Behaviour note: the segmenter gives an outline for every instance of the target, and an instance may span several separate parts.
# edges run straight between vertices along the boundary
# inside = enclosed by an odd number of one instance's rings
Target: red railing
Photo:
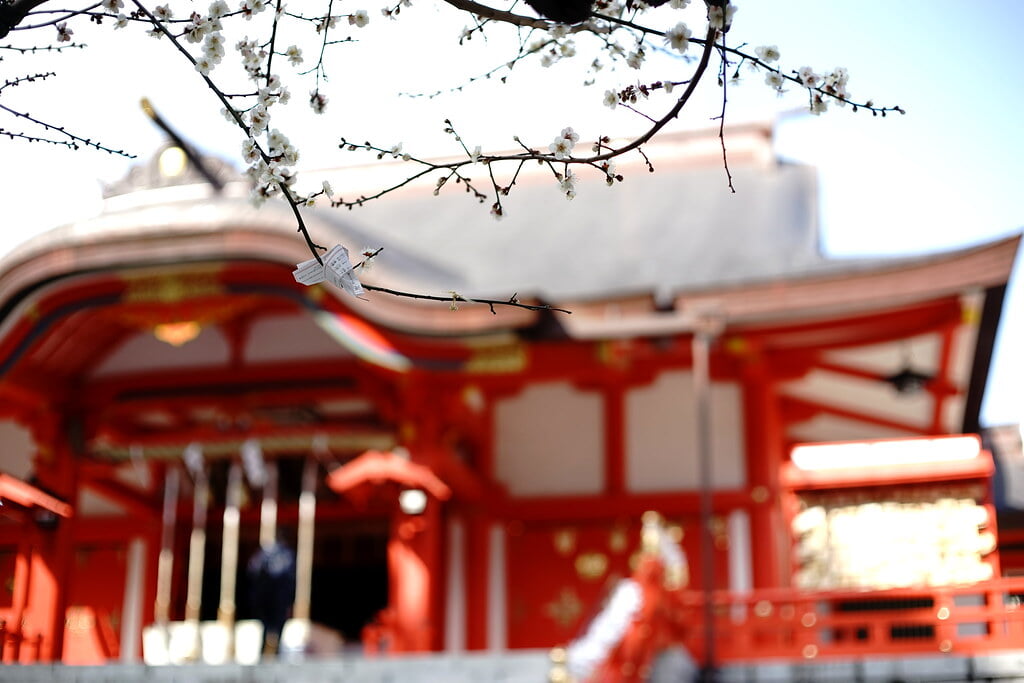
[[[640,680],[645,676],[656,652],[673,645],[683,645],[701,665],[710,653],[716,665],[763,660],[801,661],[946,653],[972,655],[1005,650],[1024,650],[1024,578],[1004,578],[968,585],[861,591],[810,592],[793,590],[762,590],[744,594],[714,592],[712,628],[705,627],[704,595],[701,591],[663,589],[659,567],[650,567],[635,574],[644,592],[644,606],[593,680]],[[706,647],[709,633],[713,638],[711,647]]]
[[[996,650],[1024,648],[1024,609],[1020,606],[1024,591],[1024,578],[992,580],[970,585],[864,591],[805,592],[801,591],[759,591],[743,597],[723,592],[715,595],[715,654],[723,660],[774,658],[805,659],[854,656],[936,652],[971,654]],[[703,600],[700,593],[686,592],[675,599],[682,611],[670,626],[696,655],[704,652]]]
[[[21,663],[35,663],[39,661],[42,639],[40,635],[26,634],[20,629],[8,627],[7,622],[0,618],[0,664]]]

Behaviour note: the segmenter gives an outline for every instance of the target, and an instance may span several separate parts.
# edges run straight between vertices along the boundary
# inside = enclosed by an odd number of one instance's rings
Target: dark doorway
[[[313,567],[311,619],[339,631],[347,643],[359,642],[362,630],[388,602],[387,542],[388,532],[387,519],[326,522],[317,522]]]

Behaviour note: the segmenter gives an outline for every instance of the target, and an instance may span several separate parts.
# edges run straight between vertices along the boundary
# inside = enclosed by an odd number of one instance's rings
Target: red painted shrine
[[[948,253],[901,259],[830,259],[819,254],[814,170],[774,159],[768,129],[754,126],[734,130],[729,155],[738,195],[727,193],[715,136],[671,136],[648,152],[657,173],[626,164],[621,186],[584,185],[570,204],[541,170],[520,176],[500,224],[460,191],[433,197],[432,187],[414,188],[357,211],[310,213],[309,225],[319,243],[385,247],[363,281],[400,290],[550,303],[572,314],[419,301],[372,293],[363,302],[327,285],[298,286],[290,271],[308,256],[285,207],[251,208],[239,182],[218,193],[196,177],[162,175],[156,162],[111,189],[102,215],[31,239],[0,262],[0,600],[4,661],[90,663],[141,658],[145,630],[154,624],[249,621],[254,615],[246,564],[268,538],[298,550],[297,614],[371,653],[549,648],[582,638],[621,579],[632,577],[647,600],[596,665],[608,681],[641,675],[659,648],[682,642],[697,659],[853,657],[880,652],[971,652],[1024,646],[1006,596],[1024,591],[1000,556],[990,482],[994,464],[974,435],[1003,293],[1019,245],[1016,237]],[[687,581],[666,581],[665,557],[640,537],[645,511],[662,515],[661,533],[685,553]],[[330,174],[332,185],[357,193],[377,170]],[[956,627],[964,603],[979,631]]]

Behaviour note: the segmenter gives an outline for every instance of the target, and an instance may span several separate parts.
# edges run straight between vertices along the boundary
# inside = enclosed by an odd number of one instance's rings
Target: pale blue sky
[[[852,95],[903,106],[908,115],[879,119],[838,109],[820,117],[786,114],[777,126],[777,150],[781,157],[815,165],[821,171],[823,247],[831,255],[912,254],[963,246],[1018,232],[1024,225],[1021,191],[1024,138],[1019,122],[1024,105],[1015,47],[1024,18],[1024,3],[989,0],[971,3],[948,0],[740,0],[730,41],[779,45],[785,67],[848,68]],[[428,101],[391,98],[387,93],[455,85],[509,58],[500,35],[474,41],[464,50],[450,49],[465,21],[434,0],[415,0],[399,22],[388,22],[378,14],[382,2],[351,1],[372,16],[363,44],[336,48],[329,115],[311,124],[301,110],[278,123],[298,143],[308,167],[327,167],[350,160],[336,153],[334,139],[341,134],[392,144],[423,154],[455,152],[441,131],[443,117],[452,117],[469,143],[507,150],[515,133],[539,146],[568,124],[588,140],[601,133],[625,134],[643,124],[628,112],[601,107],[603,88],[632,82],[635,72],[601,73],[606,82],[581,90],[582,70],[568,63],[545,69],[517,66],[505,88],[494,84],[470,87],[465,95]],[[220,117],[211,96],[167,45],[125,30],[116,34],[80,22],[72,26],[91,48],[56,61],[37,57],[32,63],[5,55],[0,74],[6,78],[23,70],[58,70],[58,80],[23,86],[3,101],[74,126],[86,134],[146,156],[163,138],[137,109],[140,96],[150,96],[164,114],[202,148],[223,155],[236,155],[242,139]],[[99,210],[98,178],[109,181],[123,175],[129,163],[97,152],[72,152],[4,140],[0,142],[0,186],[6,209],[0,253],[42,229],[92,214]],[[1009,296],[982,419],[991,425],[1024,419],[1024,358],[1014,350],[1024,347],[1024,296],[1020,264]],[[754,73],[729,92],[730,120],[767,119],[805,105],[798,92],[777,99]],[[707,127],[719,108],[718,90],[710,81],[676,127]],[[680,63],[660,60],[650,78],[680,77]],[[297,100],[303,100],[308,84],[292,87]]]

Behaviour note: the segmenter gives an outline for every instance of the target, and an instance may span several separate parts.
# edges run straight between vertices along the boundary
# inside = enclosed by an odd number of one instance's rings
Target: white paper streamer
[[[354,269],[349,259],[348,249],[340,245],[336,245],[323,256],[323,266],[315,258],[299,263],[293,273],[297,282],[309,286],[328,280],[333,284],[343,289],[351,295],[357,297],[361,296],[364,292],[360,282],[354,273]]]

